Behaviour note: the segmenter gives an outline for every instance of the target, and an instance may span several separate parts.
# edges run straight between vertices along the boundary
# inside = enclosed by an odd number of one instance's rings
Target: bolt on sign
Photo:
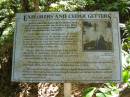
[[[36,13],[35,11],[31,13],[16,13],[16,31],[14,37],[13,59],[12,76],[12,81],[33,82],[101,82],[114,81],[118,82],[121,81],[121,59],[120,42],[119,21],[119,17],[118,12],[40,12]]]

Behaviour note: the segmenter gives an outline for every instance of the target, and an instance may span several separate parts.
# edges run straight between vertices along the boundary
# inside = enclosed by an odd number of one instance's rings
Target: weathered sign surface
[[[41,13],[18,13],[16,16],[16,32],[14,36],[13,62],[12,73],[12,81],[33,82],[96,82],[117,81],[121,81],[121,69],[120,46],[119,23],[119,17],[117,12],[43,12]]]

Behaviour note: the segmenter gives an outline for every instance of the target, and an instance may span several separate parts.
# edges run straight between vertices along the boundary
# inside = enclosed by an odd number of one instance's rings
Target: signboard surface
[[[96,82],[117,81],[121,81],[121,71],[120,46],[119,23],[119,18],[117,12],[44,12],[42,13],[18,13],[16,16],[16,32],[14,36],[13,62],[12,73],[12,81],[35,82]]]

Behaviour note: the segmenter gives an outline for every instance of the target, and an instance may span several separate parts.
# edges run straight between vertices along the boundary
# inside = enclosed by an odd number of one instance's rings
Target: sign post
[[[64,97],[71,97],[72,85],[71,83],[64,83]]]

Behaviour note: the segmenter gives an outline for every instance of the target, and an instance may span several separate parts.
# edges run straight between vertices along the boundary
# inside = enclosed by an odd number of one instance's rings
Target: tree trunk
[[[34,6],[35,11],[38,12],[40,11],[39,6],[39,0],[33,0]]]
[[[21,0],[21,3],[23,12],[30,12],[31,10],[30,11],[29,1],[27,0]]]

